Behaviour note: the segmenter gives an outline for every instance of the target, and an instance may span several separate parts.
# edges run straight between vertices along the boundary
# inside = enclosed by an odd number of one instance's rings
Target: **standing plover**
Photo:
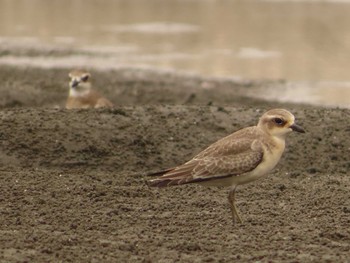
[[[210,186],[230,186],[228,198],[234,222],[238,221],[242,224],[242,220],[238,213],[235,203],[235,191],[238,185],[244,184],[265,177],[278,163],[285,148],[285,136],[292,131],[304,133],[304,129],[294,123],[295,117],[289,111],[282,109],[272,109],[263,114],[256,126],[248,127],[240,130],[214,143],[194,157],[194,158],[180,166],[152,174],[161,176],[148,182],[150,186],[157,187],[164,187],[192,183],[197,183]]]
[[[70,89],[69,90],[69,95],[67,99],[66,105],[66,109],[89,108],[112,107],[114,105],[109,100],[101,96],[99,93],[92,89],[92,86],[90,80],[91,76],[89,72],[81,70],[74,70],[69,73],[70,80],[69,85]]]

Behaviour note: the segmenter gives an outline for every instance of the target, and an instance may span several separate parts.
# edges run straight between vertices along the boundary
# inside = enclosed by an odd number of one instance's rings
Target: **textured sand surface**
[[[111,72],[92,72],[99,90],[118,106],[112,109],[90,110],[62,110],[67,93],[68,70],[20,69],[2,66],[0,73],[1,108],[0,149],[0,262],[9,262],[345,262],[349,261],[350,235],[349,171],[350,167],[350,111],[252,100],[244,96],[244,90],[269,83],[241,83],[192,77],[127,70]],[[241,128],[254,124],[266,109],[282,106],[293,112],[299,122],[308,132],[304,134],[290,134],[287,139],[287,149],[281,161],[268,178],[238,188],[237,204],[244,221],[241,225],[232,225],[227,199],[227,189],[202,187],[197,185],[189,185],[164,189],[149,189],[146,185],[146,172],[174,166],[187,160],[213,142]]]

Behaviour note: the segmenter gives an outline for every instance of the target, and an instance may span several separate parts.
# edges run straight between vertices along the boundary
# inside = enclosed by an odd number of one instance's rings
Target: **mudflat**
[[[128,69],[109,71],[91,71],[95,87],[116,105],[113,109],[65,110],[63,106],[68,92],[68,69],[44,69],[1,66],[0,73],[1,108],[0,149],[0,262],[348,262],[350,245],[350,176],[350,111],[345,109],[328,109],[306,105],[284,104],[253,99],[245,95],[247,91],[263,85],[275,85],[267,81],[256,82],[215,79],[162,72]],[[146,173],[181,164],[215,141],[243,127],[255,125],[264,111],[276,107],[283,107],[291,111],[308,133],[302,134],[290,134],[287,139],[287,148],[280,162],[267,178],[238,188],[236,204],[245,223],[234,225],[231,220],[226,188],[209,188],[193,185],[155,189],[148,188]]]

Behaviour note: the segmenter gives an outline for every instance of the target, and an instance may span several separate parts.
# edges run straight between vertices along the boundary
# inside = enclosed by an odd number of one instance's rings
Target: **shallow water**
[[[209,76],[257,79],[281,79],[304,84],[277,95],[267,95],[263,92],[256,95],[269,98],[273,96],[282,97],[288,100],[325,104],[331,106],[350,106],[344,92],[349,92],[349,60],[347,54],[350,54],[350,1],[273,1],[243,0],[239,1],[221,0],[102,0],[0,0],[0,47],[45,50],[75,50],[74,54],[70,53],[58,56],[8,56],[4,53],[0,58],[0,63],[5,64],[28,65],[48,67],[85,67],[105,69],[132,66],[165,70],[174,70]]]

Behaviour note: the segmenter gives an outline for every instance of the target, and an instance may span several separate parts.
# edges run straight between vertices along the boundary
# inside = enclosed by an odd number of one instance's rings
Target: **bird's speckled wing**
[[[222,139],[213,144],[186,163],[167,172],[162,176],[156,179],[150,181],[150,185],[159,187],[206,181],[217,179],[225,177],[239,175],[250,171],[257,167],[262,160],[264,152],[262,146],[258,141],[255,127],[250,127],[237,132]]]
[[[107,99],[103,97],[102,97],[96,101],[98,102],[96,103],[95,108],[108,107],[106,108],[111,107],[113,107],[114,106],[112,102],[111,102]]]

